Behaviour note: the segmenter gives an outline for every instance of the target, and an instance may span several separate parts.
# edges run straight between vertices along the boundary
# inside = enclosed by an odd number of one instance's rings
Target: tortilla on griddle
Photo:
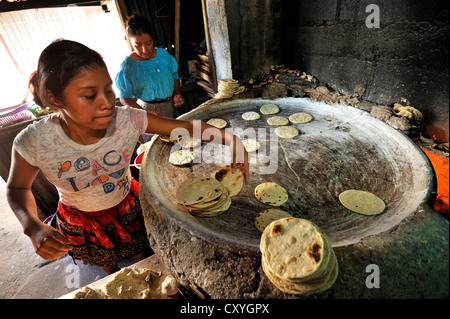
[[[252,152],[256,152],[260,147],[260,143],[257,140],[253,139],[243,139],[242,142],[245,148],[248,153]]]
[[[241,117],[245,120],[250,121],[259,119],[262,116],[258,113],[253,111],[249,111],[242,114]]]
[[[221,129],[225,128],[228,124],[227,121],[224,120],[220,118],[212,118],[207,121],[207,124],[211,125],[217,128]]]
[[[179,145],[183,148],[194,148],[200,145],[201,145],[201,139],[195,137],[189,136],[182,136],[178,142]]]
[[[275,132],[280,138],[289,139],[297,136],[299,133],[298,129],[292,126],[280,126],[276,128],[275,127]]]
[[[255,227],[261,232],[263,232],[266,227],[272,222],[279,219],[288,217],[292,217],[290,214],[283,210],[279,209],[266,209],[260,212],[259,212],[255,218]]]
[[[237,169],[233,172],[230,164],[225,166],[220,168],[214,171],[211,175],[214,178],[224,185],[227,190],[230,197],[237,195],[243,187],[244,178],[243,174],[241,170]]]
[[[255,188],[254,193],[257,200],[263,203],[273,206],[279,206],[286,202],[288,198],[288,194],[285,188],[276,183],[272,182],[266,182],[260,184]]]
[[[189,150],[185,150],[181,149],[170,154],[169,158],[169,162],[174,165],[179,166],[185,165],[192,162],[193,161],[195,157],[194,152],[193,152]]]
[[[279,112],[280,110],[278,106],[278,105],[271,103],[267,103],[269,104],[264,104],[260,109],[260,111],[261,113],[266,115],[275,114]]]
[[[289,121],[296,124],[301,124],[310,122],[313,118],[310,114],[303,112],[297,112],[299,113],[295,113],[289,116]]]
[[[287,118],[280,116],[274,116],[267,119],[267,123],[270,125],[279,126],[281,126],[289,124],[289,120]]]
[[[385,211],[386,205],[383,200],[374,194],[370,192],[359,190],[347,190],[339,194],[339,200],[344,207],[354,212],[365,215],[376,215],[381,213]]]
[[[179,137],[175,139],[171,139],[171,136],[169,135],[160,135],[159,138],[163,141],[167,143],[172,143],[174,144],[179,142],[181,138],[181,136],[179,136]]]

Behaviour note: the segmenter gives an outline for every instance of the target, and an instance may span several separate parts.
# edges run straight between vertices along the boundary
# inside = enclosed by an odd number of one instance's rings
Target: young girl
[[[68,253],[74,258],[93,265],[100,266],[109,274],[117,270],[117,262],[127,256],[134,256],[139,260],[147,257],[148,241],[139,200],[138,182],[132,179],[129,166],[132,153],[140,135],[146,132],[170,136],[172,129],[183,128],[193,135],[195,123],[157,116],[144,110],[128,107],[116,107],[112,82],[104,62],[98,53],[77,42],[61,40],[49,45],[40,56],[37,70],[30,79],[30,89],[37,105],[50,106],[59,111],[30,125],[19,134],[14,141],[11,169],[7,184],[7,196],[10,206],[21,223],[25,234],[29,236],[37,253],[46,260],[54,260]],[[35,200],[31,191],[31,184],[40,170],[58,190],[60,199],[56,215],[57,229],[42,222],[38,217]],[[248,181],[248,156],[241,141],[228,132],[217,130],[222,143],[230,146],[233,156],[233,168],[241,169]],[[201,132],[212,126],[201,123]],[[214,137],[205,137],[206,142]]]

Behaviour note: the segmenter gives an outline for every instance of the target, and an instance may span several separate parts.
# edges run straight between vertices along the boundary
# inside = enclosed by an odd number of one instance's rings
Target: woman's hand
[[[177,108],[178,108],[184,105],[184,99],[182,95],[180,94],[175,94],[174,97],[174,107]]]
[[[27,229],[26,233],[30,238],[33,244],[36,253],[46,260],[54,260],[59,258],[67,254],[73,248],[67,244],[70,244],[70,242],[64,235],[54,228],[48,225],[41,222],[39,222],[35,225]]]

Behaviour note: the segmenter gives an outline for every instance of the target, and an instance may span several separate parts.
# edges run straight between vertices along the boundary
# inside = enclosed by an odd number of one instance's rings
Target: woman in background
[[[128,20],[126,29],[128,38],[134,50],[130,55],[125,58],[115,79],[116,85],[119,90],[120,100],[122,104],[137,108],[141,108],[166,117],[175,117],[174,108],[180,107],[185,103],[181,94],[178,73],[178,66],[174,57],[168,53],[165,49],[155,47],[154,41],[151,35],[151,28],[150,21],[141,16],[133,16]]]

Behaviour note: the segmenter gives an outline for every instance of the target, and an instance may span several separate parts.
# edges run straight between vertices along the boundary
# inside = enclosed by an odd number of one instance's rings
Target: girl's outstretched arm
[[[31,186],[40,169],[31,165],[13,148],[11,168],[7,183],[7,198],[11,208],[21,224],[26,235],[30,237],[36,253],[46,260],[52,260],[60,258],[73,248],[67,244],[71,242],[57,230],[50,226],[43,223],[39,218],[37,212],[36,202],[31,190]]]
[[[147,133],[150,133],[164,135],[171,135],[176,138],[180,135],[189,135],[202,140],[203,141],[226,145],[230,147],[232,156],[232,161],[231,166],[233,171],[237,168],[241,170],[244,175],[244,179],[247,183],[249,179],[249,171],[248,154],[241,140],[236,135],[221,129],[215,127],[201,121],[193,121],[181,120],[164,117],[148,113],[148,122]]]

